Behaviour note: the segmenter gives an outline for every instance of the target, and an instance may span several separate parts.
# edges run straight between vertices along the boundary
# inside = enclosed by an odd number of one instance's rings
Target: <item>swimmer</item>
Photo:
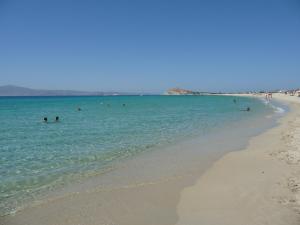
[[[245,109],[239,110],[241,111],[245,111],[249,112],[251,110],[250,107],[248,107]]]
[[[56,116],[55,121],[55,122],[59,122],[59,116]]]
[[[125,105],[127,104],[122,104],[123,107],[127,106]]]
[[[233,101],[236,105],[237,102],[236,99],[233,99]]]
[[[77,111],[81,111],[81,108],[79,107],[78,106]]]
[[[48,122],[48,118],[47,117],[43,117],[45,118],[43,119],[46,124]]]

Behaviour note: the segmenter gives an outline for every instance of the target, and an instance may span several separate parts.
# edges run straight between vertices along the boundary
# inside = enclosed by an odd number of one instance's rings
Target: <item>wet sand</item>
[[[186,187],[194,184],[197,178],[210,166],[212,162],[220,158],[223,153],[220,152],[209,155],[199,151],[198,156],[194,153],[194,147],[200,145],[193,142],[187,144],[177,145],[176,149],[172,148],[164,150],[164,156],[160,153],[151,152],[142,156],[135,161],[122,162],[117,171],[113,171],[90,180],[85,181],[80,185],[75,185],[75,189],[66,191],[67,195],[63,195],[47,198],[41,202],[37,202],[35,206],[27,207],[13,215],[6,216],[0,219],[0,224],[11,225],[41,225],[68,225],[81,224],[86,225],[103,224],[134,225],[132,224],[162,225],[175,224],[177,220],[176,206],[179,200],[180,192]],[[220,136],[219,142],[223,142],[223,136]],[[185,156],[181,155],[184,150]],[[189,156],[195,155],[194,159]]]

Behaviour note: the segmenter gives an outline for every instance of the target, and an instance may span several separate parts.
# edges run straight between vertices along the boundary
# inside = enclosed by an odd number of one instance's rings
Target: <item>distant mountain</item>
[[[11,85],[6,85],[4,86],[0,86],[0,96],[97,96],[110,95],[114,95],[135,94],[133,93],[128,93],[108,92],[87,92],[83,91],[63,90],[44,90],[34,89],[22,87]]]

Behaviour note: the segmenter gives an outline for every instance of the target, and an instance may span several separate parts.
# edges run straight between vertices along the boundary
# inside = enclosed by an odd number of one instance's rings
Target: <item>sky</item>
[[[57,0],[0,0],[0,85],[10,84],[33,88],[83,90],[90,91],[131,91],[160,93],[169,88],[178,87],[201,91],[233,91],[262,90],[300,87],[300,0],[209,0],[205,1],[175,0],[135,0],[87,0],[83,1]]]

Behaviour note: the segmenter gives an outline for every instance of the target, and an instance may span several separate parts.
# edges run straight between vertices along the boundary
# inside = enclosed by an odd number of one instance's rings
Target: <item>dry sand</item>
[[[300,225],[300,103],[300,98],[278,94],[272,96],[278,100],[285,101],[290,105],[291,109],[287,116],[281,118],[280,125],[256,137],[252,138],[247,148],[243,151],[233,152],[227,154],[219,160],[209,169],[204,173],[194,186],[186,188],[182,191],[180,200],[177,209],[179,219],[177,225],[248,225],[261,224],[284,225]]]

